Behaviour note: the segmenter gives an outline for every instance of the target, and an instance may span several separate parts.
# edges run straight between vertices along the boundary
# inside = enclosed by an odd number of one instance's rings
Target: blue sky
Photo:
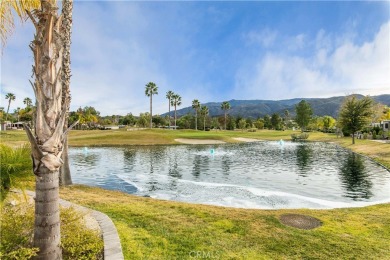
[[[164,94],[169,90],[179,93],[183,99],[182,107],[189,106],[193,99],[199,99],[202,103],[235,99],[284,99],[302,97],[326,97],[356,93],[369,95],[390,94],[390,2],[304,2],[265,2],[261,1],[243,2],[178,2],[76,1],[74,7],[72,43],[72,78],[71,83],[72,101],[71,110],[86,106],[93,106],[104,115],[132,113],[136,115],[149,110],[149,100],[144,94],[144,86],[151,80],[159,86],[159,94],[154,97],[154,113],[166,113],[169,106]],[[15,93],[17,98],[11,105],[11,111],[17,107],[24,107],[22,102],[25,97],[33,97],[33,92],[28,81],[31,76],[32,54],[28,46],[33,37],[33,27],[28,22],[23,25],[17,25],[4,50],[1,59],[1,106],[8,106],[3,94],[10,92]]]

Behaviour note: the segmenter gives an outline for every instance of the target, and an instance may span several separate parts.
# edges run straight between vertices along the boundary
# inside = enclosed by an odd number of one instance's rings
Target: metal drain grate
[[[297,214],[284,214],[280,216],[280,221],[285,225],[301,229],[310,230],[308,229],[313,229],[322,225],[322,222],[318,219],[310,216]]]

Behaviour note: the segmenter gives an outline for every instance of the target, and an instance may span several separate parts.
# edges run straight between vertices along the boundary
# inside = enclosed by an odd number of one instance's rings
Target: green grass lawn
[[[207,258],[218,259],[390,259],[390,203],[367,207],[326,210],[252,210],[190,204],[139,197],[119,192],[103,190],[98,188],[76,185],[71,187],[61,188],[61,197],[71,201],[106,213],[114,222],[118,230],[126,259],[203,259]],[[233,137],[244,137],[265,140],[290,140],[291,131],[273,131],[263,130],[252,133],[237,131],[212,131],[208,132],[188,130],[158,130],[130,131],[117,130],[109,131],[70,131],[70,146],[84,146],[177,144],[173,139],[180,138],[214,139],[229,142],[236,142]],[[366,155],[390,167],[390,145],[366,140],[359,140],[352,146],[350,138],[337,138],[334,134],[310,133],[309,141],[333,142],[352,150]],[[324,225],[312,230],[302,230],[282,225],[279,221],[280,214],[295,213],[310,215],[321,220]],[[17,146],[27,141],[23,131],[0,132],[1,143]]]
[[[126,259],[193,259],[194,254],[203,254],[203,260],[208,255],[215,259],[389,259],[390,253],[390,204],[385,204],[361,208],[336,209],[332,210],[252,210],[190,204],[152,199],[134,196],[118,192],[77,185],[61,189],[61,197],[74,202],[106,213],[113,221],[118,229],[124,254]],[[324,223],[321,227],[311,230],[302,230],[286,226],[279,222],[279,216],[285,213],[306,214],[320,219]]]

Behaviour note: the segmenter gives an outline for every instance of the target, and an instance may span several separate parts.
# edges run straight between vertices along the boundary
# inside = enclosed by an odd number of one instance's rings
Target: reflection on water
[[[145,146],[125,148],[90,148],[86,151],[82,148],[71,148],[69,153],[73,182],[120,190],[142,196],[149,196],[162,199],[226,206],[250,208],[321,208],[344,207],[362,205],[357,203],[368,203],[386,200],[390,200],[390,173],[372,161],[332,144],[318,143],[295,143],[285,142],[282,147],[278,142],[263,142],[257,143],[189,146],[185,145],[173,146]]]
[[[346,190],[345,196],[353,199],[354,200],[368,199],[374,195],[371,190],[373,185],[369,178],[369,174],[366,169],[363,162],[362,157],[354,153],[350,153],[344,161],[341,168],[340,173],[341,180],[343,184],[343,186]]]
[[[133,148],[131,149],[127,149],[123,151],[123,153],[125,164],[124,164],[126,167],[131,166],[133,166],[136,160],[136,154],[137,150]],[[130,169],[132,168],[127,168]]]
[[[194,158],[193,168],[192,173],[195,178],[198,178],[201,172],[202,159],[200,155],[195,155]]]
[[[299,169],[300,170],[296,173],[304,177],[306,177],[310,172],[311,167],[312,163],[311,164],[312,154],[312,149],[308,146],[303,144],[299,144],[296,149],[297,165]]]
[[[231,162],[228,156],[223,156],[222,159],[222,170],[223,174],[228,175],[229,175],[230,171],[230,166]]]
[[[73,159],[75,159],[75,163],[82,165],[93,167],[95,167],[97,164],[101,156],[101,154],[93,153],[89,152],[89,150],[87,149],[83,149],[82,152],[81,156],[78,156]]]
[[[180,172],[180,171],[177,160],[177,155],[175,155],[173,159],[173,160],[172,164],[170,160],[169,164],[169,168],[168,172],[169,176],[173,177],[174,178],[180,179],[182,176]]]

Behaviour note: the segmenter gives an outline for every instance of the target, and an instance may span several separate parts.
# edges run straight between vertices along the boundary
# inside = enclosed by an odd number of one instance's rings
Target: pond
[[[71,148],[69,152],[73,182],[122,191],[136,195],[168,200],[233,207],[270,209],[289,208],[331,208],[365,206],[390,201],[390,172],[386,169],[368,158],[361,156],[334,144],[324,143],[297,143],[287,142],[281,143],[275,141],[251,143],[211,145],[137,146],[133,147]]]

